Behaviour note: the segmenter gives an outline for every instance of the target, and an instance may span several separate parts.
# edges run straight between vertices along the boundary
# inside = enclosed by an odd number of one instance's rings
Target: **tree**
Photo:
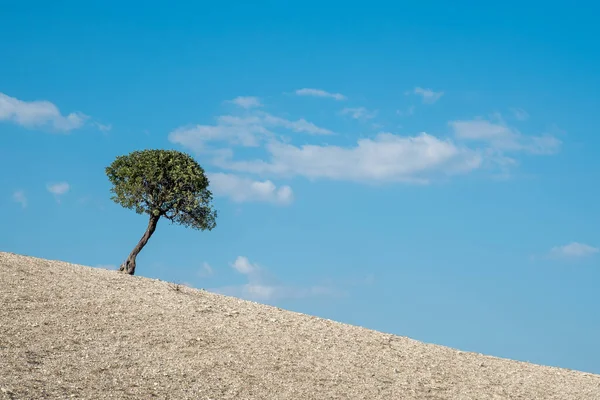
[[[208,188],[209,182],[202,167],[190,155],[174,150],[144,150],[133,152],[124,156],[118,156],[106,169],[106,173],[113,186],[111,200],[128,209],[133,209],[139,214],[147,214],[149,218],[147,229],[124,263],[120,267],[120,271],[133,275],[136,267],[136,257],[146,244],[154,232],[160,218],[164,218],[178,224],[200,230],[212,230],[216,225],[217,212],[211,206],[212,194]]]

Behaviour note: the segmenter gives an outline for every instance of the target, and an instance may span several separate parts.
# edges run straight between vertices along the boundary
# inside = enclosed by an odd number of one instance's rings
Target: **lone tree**
[[[148,226],[144,234],[127,259],[120,267],[120,271],[133,275],[136,267],[136,258],[154,232],[160,218],[164,217],[174,223],[200,230],[212,230],[216,225],[217,212],[211,206],[212,194],[208,188],[209,182],[202,167],[188,154],[172,150],[145,150],[133,152],[124,156],[118,156],[106,169],[106,173],[113,186],[110,191],[114,194],[111,199],[125,208],[135,209],[136,213],[149,215]]]

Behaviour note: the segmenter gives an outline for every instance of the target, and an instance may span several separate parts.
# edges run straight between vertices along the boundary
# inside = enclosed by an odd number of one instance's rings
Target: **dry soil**
[[[516,399],[600,400],[600,375],[536,365],[465,352],[284,310],[268,306],[136,276],[128,276],[112,271],[0,252],[0,399],[299,399],[453,399],[457,400]]]

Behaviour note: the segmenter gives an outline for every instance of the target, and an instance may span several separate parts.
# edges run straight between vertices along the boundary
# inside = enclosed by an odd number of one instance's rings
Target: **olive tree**
[[[212,230],[216,225],[217,212],[211,207],[212,194],[208,188],[209,182],[202,167],[190,155],[174,150],[144,150],[117,157],[106,169],[106,173],[113,186],[111,189],[113,201],[128,209],[133,209],[139,214],[147,214],[149,219],[147,228],[143,236],[120,267],[120,271],[133,275],[136,267],[136,258],[153,234],[160,219],[164,218],[174,223],[200,230]]]

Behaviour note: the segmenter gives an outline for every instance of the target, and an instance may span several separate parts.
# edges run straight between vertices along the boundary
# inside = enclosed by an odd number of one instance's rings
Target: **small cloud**
[[[229,286],[209,290],[216,293],[242,298],[254,301],[272,301],[284,299],[302,299],[312,297],[339,297],[345,295],[345,292],[324,286],[311,286],[306,288],[280,285],[274,285],[255,283],[246,283],[248,284]]]
[[[233,201],[238,203],[247,202],[264,202],[282,205],[288,205],[292,203],[293,199],[293,192],[290,186],[283,186],[277,187],[271,180],[261,181],[257,181],[250,179],[240,177],[233,174],[219,173],[208,174],[211,189],[215,195],[230,197]]]
[[[250,262],[247,257],[242,256],[238,256],[235,261],[230,265],[239,272],[243,274],[249,274],[258,271],[258,266],[251,263]]]
[[[550,252],[550,255],[555,257],[570,258],[581,258],[585,257],[590,256],[600,251],[597,247],[594,247],[586,244],[575,242],[573,242],[566,245],[562,246],[553,247]]]
[[[554,154],[559,151],[562,142],[558,139],[550,135],[534,136],[527,136],[522,134],[515,128],[509,126],[499,117],[497,122],[492,122],[486,119],[478,118],[471,120],[466,120],[450,121],[449,123],[457,139],[484,142],[488,143],[494,150],[506,151],[524,151],[532,154],[545,155]]]
[[[102,124],[98,122],[95,122],[95,124],[99,130],[103,132],[107,132],[111,130],[112,128],[112,124]]]
[[[370,111],[368,110],[364,107],[358,107],[356,108],[346,108],[342,109],[341,114],[344,115],[348,115],[352,117],[354,119],[365,120],[374,118],[377,114],[377,111]]]
[[[516,119],[520,121],[524,121],[528,119],[529,118],[529,114],[523,109],[521,108],[511,108],[511,111]]]
[[[234,99],[227,101],[245,109],[248,109],[255,108],[263,106],[258,97],[250,96],[239,96]]]
[[[339,296],[345,293],[328,286],[314,285],[307,287],[300,287],[284,285],[276,281],[273,277],[268,274],[266,270],[251,262],[245,257],[239,255],[231,266],[239,272],[247,277],[248,281],[247,284],[227,286],[209,290],[216,293],[257,301],[271,301],[280,299],[291,298],[297,299],[310,297],[323,296]]]
[[[443,96],[444,91],[436,92],[430,89],[425,89],[420,87],[416,87],[412,92],[410,91],[406,92],[406,94],[415,94],[421,96],[423,103],[428,104],[432,104],[436,102]]]
[[[307,121],[302,118],[296,121],[292,121],[265,113],[262,117],[263,117],[263,122],[268,126],[278,127],[282,127],[290,130],[296,132],[302,132],[311,134],[316,135],[330,135],[334,133],[331,130],[324,128],[319,127],[312,123]]]
[[[413,105],[409,107],[408,108],[406,111],[398,110],[396,112],[398,115],[403,116],[409,116],[414,115],[415,110],[415,106]]]
[[[198,275],[201,277],[205,277],[213,275],[214,272],[213,271],[212,267],[207,262],[203,262],[203,263],[199,271],[198,270]]]
[[[9,121],[29,129],[50,126],[53,130],[65,133],[82,127],[90,117],[80,112],[74,112],[63,116],[57,106],[48,101],[25,101],[0,93],[0,121]]]
[[[304,88],[295,91],[295,94],[299,96],[310,96],[317,97],[332,98],[339,101],[347,99],[346,97],[339,93],[331,93],[320,89],[308,88]]]
[[[62,195],[68,192],[70,188],[70,185],[66,182],[59,182],[61,183],[48,184],[47,186],[47,190],[51,193],[57,195]]]
[[[12,197],[13,201],[14,201],[20,204],[22,208],[26,208],[27,206],[27,199],[25,194],[23,190],[18,190],[13,193]]]
[[[47,185],[47,190],[55,196],[56,200],[60,203],[60,197],[68,192],[70,188],[70,185],[66,182],[58,182],[60,183],[48,184]]]

